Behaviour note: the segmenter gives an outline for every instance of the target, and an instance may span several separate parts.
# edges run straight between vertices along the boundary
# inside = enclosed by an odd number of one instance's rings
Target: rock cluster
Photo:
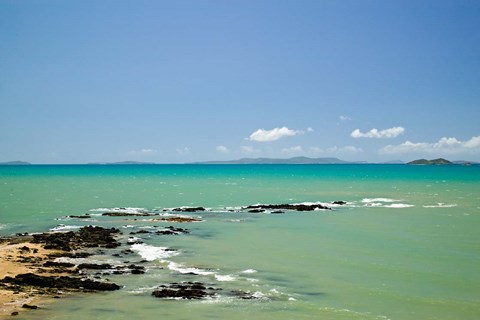
[[[100,227],[86,226],[80,229],[76,232],[71,231],[63,233],[50,233],[34,234],[31,242],[34,243],[42,244],[45,249],[53,249],[65,251],[70,251],[85,248],[99,247],[110,248],[114,248],[120,246],[120,244],[114,237],[114,235],[119,234],[120,230],[113,228],[108,229]]]

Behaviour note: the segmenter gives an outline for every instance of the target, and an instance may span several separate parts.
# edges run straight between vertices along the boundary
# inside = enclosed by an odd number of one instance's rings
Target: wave
[[[256,273],[257,271],[258,270],[251,269],[248,269],[244,270],[240,273],[249,274]]]
[[[414,207],[414,205],[408,204],[399,203],[395,203],[395,204],[386,205],[383,207],[388,208],[407,208]]]
[[[80,226],[68,225],[60,224],[50,229],[49,230],[53,232],[66,232],[80,229],[82,227]]]
[[[134,244],[130,247],[132,251],[136,251],[142,258],[148,261],[160,260],[161,262],[165,262],[165,259],[178,255],[178,252],[165,247],[158,247],[145,244]]]
[[[396,203],[401,201],[403,200],[399,200],[390,198],[365,198],[360,202],[364,203],[364,206],[369,207],[373,207],[392,208],[397,209],[414,207],[414,205],[410,204],[400,203]]]
[[[134,214],[142,214],[150,212],[148,210],[144,208],[130,207],[115,207],[113,208],[98,208],[89,210],[89,211],[94,212],[113,212],[117,213]]]
[[[402,200],[398,200],[389,198],[365,198],[360,202],[365,203],[376,203],[380,202],[385,203],[389,203],[398,202]]]
[[[458,205],[456,204],[451,204],[439,203],[435,205],[423,205],[424,208],[448,208],[455,207]]]

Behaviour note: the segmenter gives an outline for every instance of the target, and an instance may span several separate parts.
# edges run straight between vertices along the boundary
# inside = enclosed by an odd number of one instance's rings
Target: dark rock
[[[53,249],[65,251],[70,251],[82,248],[98,247],[113,248],[120,246],[120,243],[114,239],[113,235],[120,233],[120,230],[113,228],[108,229],[100,227],[86,226],[73,233],[73,231],[62,233],[45,233],[33,235],[32,243],[39,243],[44,245],[45,249]]]
[[[258,205],[251,205],[247,207],[246,208],[246,209],[250,209],[249,212],[253,212],[250,210],[281,210],[302,211],[312,211],[316,209],[330,210],[331,208],[328,207],[321,204],[314,204],[310,205],[304,204],[271,204],[269,205],[262,204]]]
[[[140,234],[149,234],[152,232],[145,230],[141,230],[134,232],[130,232],[131,235]]]
[[[22,253],[28,253],[30,252],[30,248],[26,246],[22,246],[24,247],[19,248],[19,251]]]
[[[199,282],[185,282],[181,283],[173,283],[167,286],[164,285],[160,286],[161,289],[152,292],[152,295],[158,298],[177,298],[186,299],[193,300],[191,299],[198,300],[203,299],[213,295],[212,290],[208,289],[205,285]]]
[[[284,212],[285,211],[275,210],[277,211],[272,211],[271,214],[283,214]]]
[[[15,311],[11,313],[11,316],[16,316],[20,313],[17,311]]]
[[[22,307],[22,308],[29,309],[38,309],[38,306],[34,305],[23,304]]]
[[[176,228],[172,226],[169,226],[165,228],[167,230],[160,230],[156,232],[156,234],[169,235],[187,234],[190,233],[188,229],[178,228]]]
[[[262,209],[250,209],[252,210],[248,210],[248,212],[253,213],[261,213],[266,211]]]
[[[94,281],[89,279],[84,279],[66,276],[55,277],[41,276],[30,273],[25,274],[20,274],[13,278],[8,276],[1,280],[0,281],[1,283],[12,284],[22,286],[29,286],[47,288],[65,289],[74,291],[77,290],[107,291],[117,290],[121,288],[117,284],[111,283]]]
[[[131,272],[131,274],[144,274],[145,272],[145,271],[138,269],[132,269]]]
[[[144,217],[148,216],[154,216],[158,214],[144,213],[137,213],[119,212],[106,212],[101,215],[103,216],[119,217],[136,216]]]
[[[247,300],[252,300],[259,299],[261,298],[252,294],[252,293],[240,290],[235,290],[231,291],[231,294],[235,296],[240,299]]]
[[[91,218],[90,214],[87,214],[83,215],[74,215],[66,216],[69,218],[86,219],[87,219]]]
[[[76,265],[72,263],[62,262],[61,262],[48,261],[43,264],[44,267],[57,267],[66,268],[70,268],[75,266]]]
[[[180,208],[175,208],[171,211],[180,212],[190,212],[205,211],[205,208],[201,207],[184,207]]]
[[[169,217],[167,218],[163,218],[160,220],[164,221],[182,223],[199,222],[203,221],[200,219],[193,218],[189,217]]]
[[[107,269],[111,269],[113,268],[112,265],[108,264],[100,264],[86,263],[82,263],[84,264],[79,264],[76,268],[80,270],[83,269],[102,270]]]
[[[332,203],[332,204],[339,205],[345,205],[348,203],[345,201],[335,201],[333,202]]]

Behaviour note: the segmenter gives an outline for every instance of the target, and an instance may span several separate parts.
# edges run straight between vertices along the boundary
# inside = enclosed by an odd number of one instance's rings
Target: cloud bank
[[[270,130],[259,129],[251,134],[248,139],[248,140],[252,141],[261,142],[269,142],[277,140],[284,137],[300,135],[304,133],[303,131],[298,131],[290,129],[284,126],[284,127],[279,128],[275,128]]]
[[[420,142],[417,143],[408,141],[398,145],[388,145],[380,150],[380,153],[385,154],[395,154],[418,153],[441,154],[467,154],[480,153],[480,136],[476,136],[466,141],[459,141],[458,139],[451,137],[442,137],[439,141],[434,143]]]
[[[405,129],[402,127],[392,127],[392,128],[381,130],[380,131],[375,128],[374,128],[369,131],[364,133],[359,130],[361,129],[356,129],[351,133],[351,137],[356,138],[394,138],[404,133]]]

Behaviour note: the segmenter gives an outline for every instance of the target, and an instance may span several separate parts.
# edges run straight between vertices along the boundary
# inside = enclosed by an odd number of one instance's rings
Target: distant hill
[[[31,163],[23,161],[12,161],[8,162],[1,162],[0,165],[31,165]]]
[[[337,158],[319,158],[297,157],[285,159],[273,158],[243,158],[238,160],[222,161],[216,161],[196,162],[193,164],[336,164],[359,163],[364,163],[362,162],[349,162],[341,160]]]
[[[447,160],[442,158],[437,158],[439,159],[428,160],[424,159],[420,159],[409,162],[406,164],[415,165],[444,165],[453,164],[453,163]]]
[[[146,162],[128,161],[123,161],[119,162],[105,162],[87,163],[90,165],[140,165],[149,164],[153,164],[155,163]]]

